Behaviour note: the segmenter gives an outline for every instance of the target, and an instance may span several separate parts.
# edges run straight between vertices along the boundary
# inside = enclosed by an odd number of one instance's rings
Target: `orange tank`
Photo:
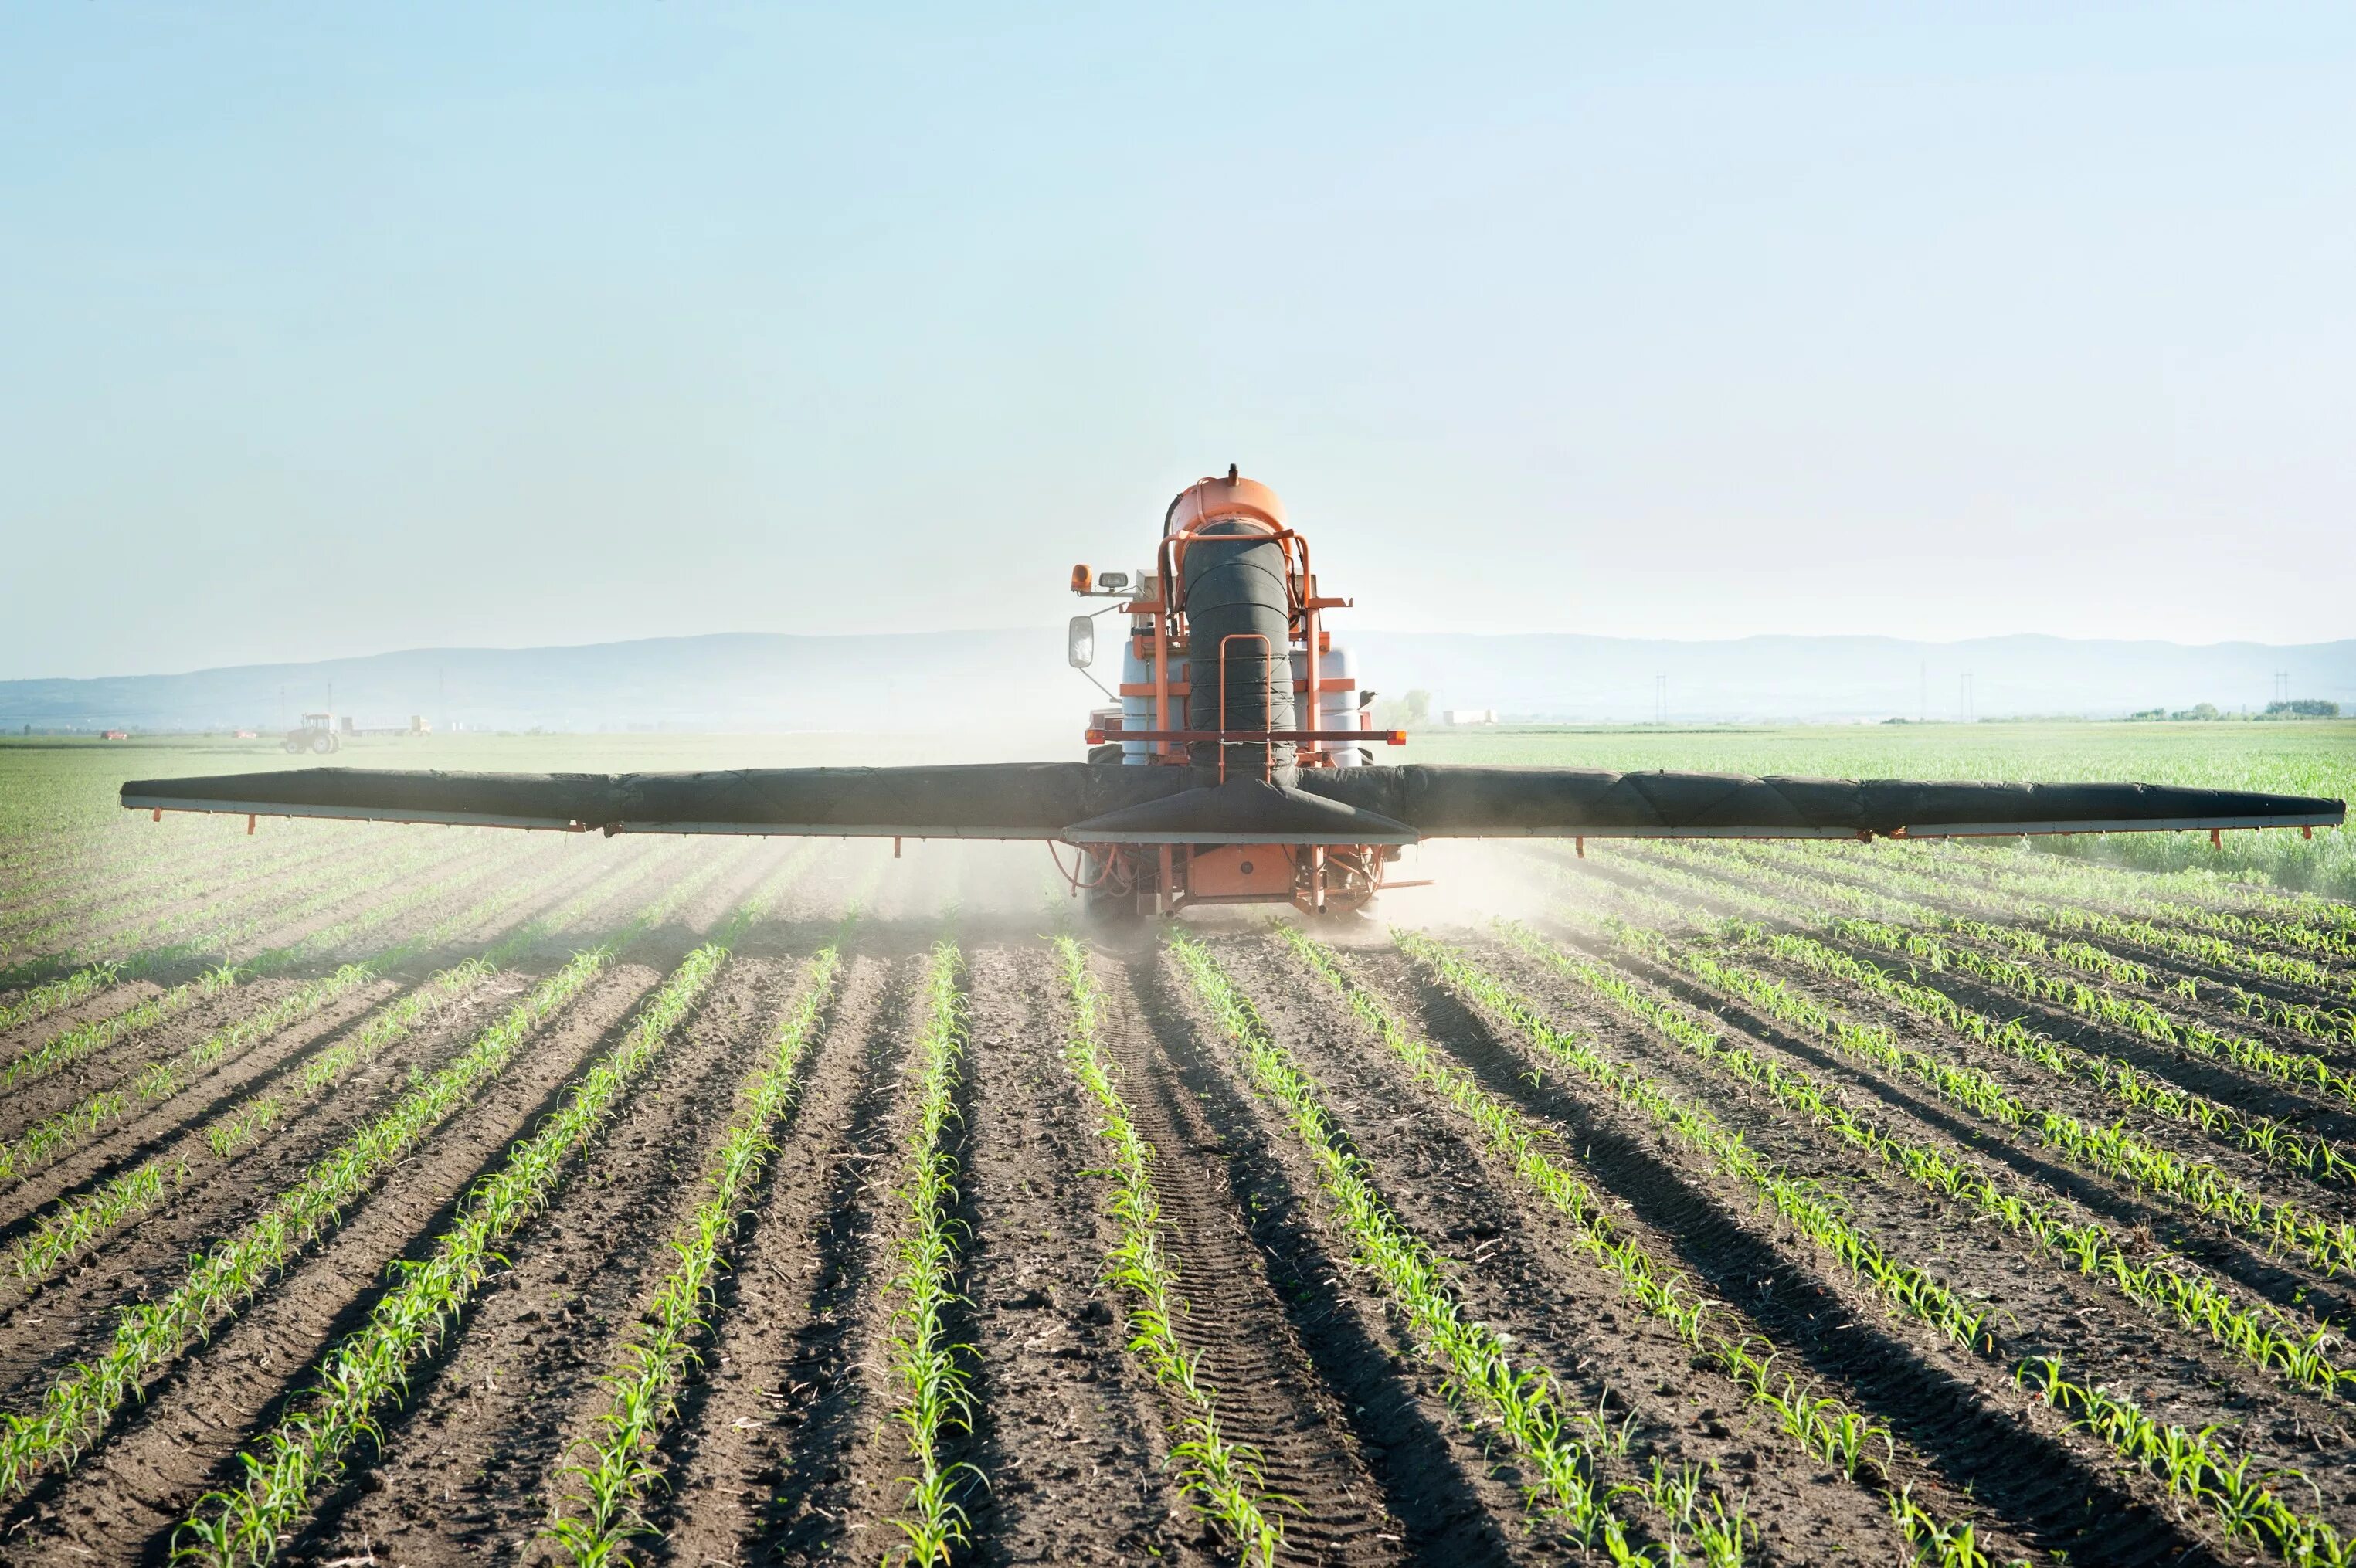
[[[1224,518],[1244,518],[1258,521],[1275,530],[1286,528],[1283,505],[1272,489],[1254,480],[1240,477],[1233,466],[1226,477],[1205,477],[1180,493],[1165,515],[1164,537],[1186,532],[1205,523]]]

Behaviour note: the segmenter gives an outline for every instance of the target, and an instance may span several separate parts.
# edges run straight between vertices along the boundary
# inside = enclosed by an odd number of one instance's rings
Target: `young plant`
[[[703,1199],[670,1245],[680,1261],[657,1287],[639,1330],[624,1349],[621,1364],[603,1378],[611,1398],[594,1438],[582,1445],[581,1458],[562,1470],[580,1488],[563,1499],[573,1510],[555,1517],[546,1531],[580,1568],[622,1562],[631,1537],[654,1531],[644,1512],[647,1499],[660,1480],[659,1445],[677,1413],[677,1393],[687,1370],[701,1360],[696,1349],[712,1297],[714,1275],[723,1267],[740,1214],[777,1147],[772,1132],[797,1093],[801,1060],[818,1029],[841,968],[839,945],[829,945],[808,962],[796,1000],[778,1029],[769,1057],[755,1066],[705,1178]]]
[[[911,1151],[898,1195],[907,1212],[896,1250],[898,1267],[887,1288],[896,1303],[890,1324],[891,1374],[899,1396],[894,1416],[904,1431],[915,1474],[900,1478],[909,1489],[904,1509],[892,1521],[905,1539],[894,1558],[926,1568],[949,1563],[951,1549],[968,1540],[969,1517],[956,1498],[966,1477],[981,1478],[975,1466],[947,1460],[949,1432],[969,1427],[973,1402],[968,1370],[971,1348],[952,1343],[945,1317],[959,1298],[954,1289],[961,1225],[956,1219],[958,1166],[947,1136],[958,1115],[954,1102],[965,1041],[960,957],[953,944],[937,944],[920,988],[917,1051],[920,1073]]]
[[[1080,945],[1066,935],[1055,942],[1074,1013],[1064,1059],[1098,1109],[1098,1132],[1112,1156],[1109,1210],[1119,1232],[1104,1276],[1126,1294],[1130,1350],[1181,1407],[1183,1437],[1172,1447],[1182,1486],[1197,1510],[1225,1531],[1244,1563],[1272,1568],[1282,1541],[1282,1520],[1265,1488],[1258,1451],[1226,1440],[1218,1424],[1215,1389],[1202,1376],[1199,1353],[1188,1354],[1177,1338],[1174,1323],[1186,1308],[1178,1293],[1178,1268],[1162,1240],[1166,1227],[1151,1179],[1152,1148],[1139,1133],[1098,1041],[1101,992]]]
[[[643,1008],[621,1044],[575,1083],[562,1106],[491,1175],[477,1185],[427,1259],[401,1268],[398,1285],[378,1302],[365,1325],[332,1348],[318,1367],[316,1386],[244,1457],[245,1484],[205,1495],[177,1534],[174,1558],[234,1568],[271,1562],[319,1491],[342,1472],[345,1457],[357,1443],[379,1435],[378,1416],[403,1395],[411,1366],[433,1351],[501,1258],[496,1248],[552,1200],[577,1149],[618,1111],[627,1092],[662,1053],[672,1034],[715,977],[728,949],[714,942],[691,952]]]
[[[1466,1318],[1447,1283],[1443,1260],[1398,1220],[1333,1122],[1315,1083],[1275,1038],[1206,947],[1181,933],[1169,945],[1194,991],[1241,1052],[1251,1079],[1281,1110],[1310,1157],[1358,1261],[1377,1279],[1422,1353],[1445,1370],[1451,1397],[1472,1407],[1479,1423],[1493,1424],[1532,1476],[1524,1488],[1531,1505],[1581,1547],[1600,1545],[1618,1563],[1655,1562],[1635,1543],[1612,1502],[1625,1489],[1606,1484],[1596,1442],[1543,1368],[1516,1365],[1497,1331]],[[1738,1510],[1715,1513],[1707,1534],[1663,1506],[1675,1497],[1632,1488],[1655,1505],[1669,1541],[1685,1541],[1715,1564],[1740,1562],[1740,1542],[1751,1531]]]

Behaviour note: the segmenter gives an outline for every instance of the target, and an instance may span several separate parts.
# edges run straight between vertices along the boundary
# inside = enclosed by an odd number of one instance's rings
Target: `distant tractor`
[[[286,732],[283,744],[284,751],[292,755],[306,752],[327,755],[339,750],[340,741],[334,726],[334,716],[327,711],[301,714],[301,726]]]

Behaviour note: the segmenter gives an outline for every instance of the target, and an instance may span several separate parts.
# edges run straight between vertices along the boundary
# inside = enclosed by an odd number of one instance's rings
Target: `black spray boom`
[[[1073,843],[1193,843],[1399,844],[1442,837],[1932,837],[2342,826],[2346,805],[2339,799],[2132,784],[1997,784],[1766,777],[1694,773],[1417,765],[1302,770],[1290,786],[1248,777],[1200,785],[1193,770],[1055,763],[915,767],[775,769],[619,774],[444,773],[327,768],[126,782],[120,795],[125,808],[471,825],[579,831],[1063,840]]]

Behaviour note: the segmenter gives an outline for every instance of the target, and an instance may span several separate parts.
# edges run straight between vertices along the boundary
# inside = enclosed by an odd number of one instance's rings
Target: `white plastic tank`
[[[1120,672],[1122,725],[1125,733],[1155,729],[1155,701],[1151,693],[1152,669],[1150,653],[1142,656],[1137,651],[1140,638],[1133,634],[1123,636]],[[1147,766],[1151,749],[1150,742],[1126,740],[1122,742],[1122,764]],[[1179,701],[1173,728],[1183,728],[1183,700]],[[1142,695],[1134,689],[1142,686]]]
[[[1321,682],[1351,681],[1347,688],[1321,692],[1314,709],[1316,720],[1313,729],[1329,730],[1360,730],[1358,694],[1354,679],[1357,668],[1348,648],[1336,640],[1320,656]],[[1371,760],[1367,749],[1344,744],[1327,744],[1338,766],[1365,765]],[[1307,656],[1304,649],[1293,649],[1291,656],[1293,677],[1297,686],[1307,679]]]

